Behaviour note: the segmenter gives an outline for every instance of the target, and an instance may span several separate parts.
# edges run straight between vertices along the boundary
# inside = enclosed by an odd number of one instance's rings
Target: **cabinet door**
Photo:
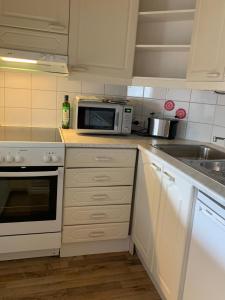
[[[142,152],[139,157],[137,178],[135,198],[134,211],[134,215],[132,231],[132,238],[135,245],[143,259],[148,269],[151,271],[152,263],[153,252],[155,245],[155,239],[156,223],[157,219],[160,196],[161,186],[161,175],[162,165],[160,161],[156,160],[149,155],[148,162],[143,162],[144,158]]]
[[[197,6],[197,10],[194,25],[192,44],[191,56],[188,71],[187,77],[189,81],[224,81],[225,53],[225,0],[198,0]]]
[[[23,28],[28,29],[32,29],[50,32],[64,33],[68,33],[69,11],[69,0],[5,0],[0,0],[0,25]]]
[[[181,282],[183,262],[188,228],[190,222],[193,193],[193,186],[187,182],[185,178],[173,168],[166,165],[163,170],[161,195],[157,230],[156,245],[154,257],[154,263],[153,274],[158,285],[167,300],[174,300],[178,299],[180,286]]]
[[[137,24],[138,8],[138,0],[71,0],[70,19],[69,48],[69,63],[72,71],[79,73],[81,71],[91,74],[110,76],[125,78],[131,78],[132,74],[135,46]]]

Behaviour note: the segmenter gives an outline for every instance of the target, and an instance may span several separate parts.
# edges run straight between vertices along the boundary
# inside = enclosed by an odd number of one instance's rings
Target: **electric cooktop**
[[[51,128],[29,127],[22,127],[0,126],[0,143],[1,141],[8,142],[38,142],[43,143],[41,142],[54,143],[62,143],[62,138],[61,140],[60,132],[58,128]]]

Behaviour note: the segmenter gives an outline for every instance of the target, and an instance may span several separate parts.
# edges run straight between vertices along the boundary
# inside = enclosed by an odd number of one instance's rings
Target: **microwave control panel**
[[[124,106],[123,110],[123,114],[122,129],[122,134],[129,134],[131,133],[132,119],[133,111],[133,107],[131,106]]]

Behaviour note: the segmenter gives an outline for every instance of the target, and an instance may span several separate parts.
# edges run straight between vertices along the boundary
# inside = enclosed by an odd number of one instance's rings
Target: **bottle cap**
[[[64,99],[67,103],[69,101],[69,97],[70,96],[66,95],[65,94]]]

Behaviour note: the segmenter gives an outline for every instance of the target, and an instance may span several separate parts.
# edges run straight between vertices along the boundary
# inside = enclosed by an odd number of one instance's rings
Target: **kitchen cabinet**
[[[205,82],[210,81],[224,81],[225,55],[225,50],[224,52],[225,44],[225,0],[198,0],[197,5],[197,10],[195,18],[192,42],[191,48],[192,48],[191,52],[190,61],[188,69],[188,75],[187,77],[189,81],[201,81]]]
[[[152,155],[150,153],[146,154],[144,152],[140,152],[138,163],[137,177],[135,197],[134,211],[132,231],[132,239],[144,262],[148,269],[151,270],[152,266],[152,261],[155,242],[156,224],[158,212],[160,196],[161,186],[162,162],[158,160]]]
[[[167,300],[174,300],[178,299],[180,291],[180,286],[182,279],[182,274],[185,250],[188,231],[191,220],[191,216],[193,197],[193,186],[178,171],[169,165],[165,164],[163,168],[162,183],[161,189],[160,204],[157,228],[157,233],[153,264],[153,276],[162,292]]]
[[[132,74],[135,43],[137,22],[138,6],[138,0],[88,0],[71,0],[70,19],[69,44],[69,62],[72,72],[78,75],[83,73],[84,77],[89,74],[125,78],[131,78]]]
[[[44,31],[51,32],[68,34],[69,14],[69,0],[9,0],[0,0],[0,25],[5,26]]]

